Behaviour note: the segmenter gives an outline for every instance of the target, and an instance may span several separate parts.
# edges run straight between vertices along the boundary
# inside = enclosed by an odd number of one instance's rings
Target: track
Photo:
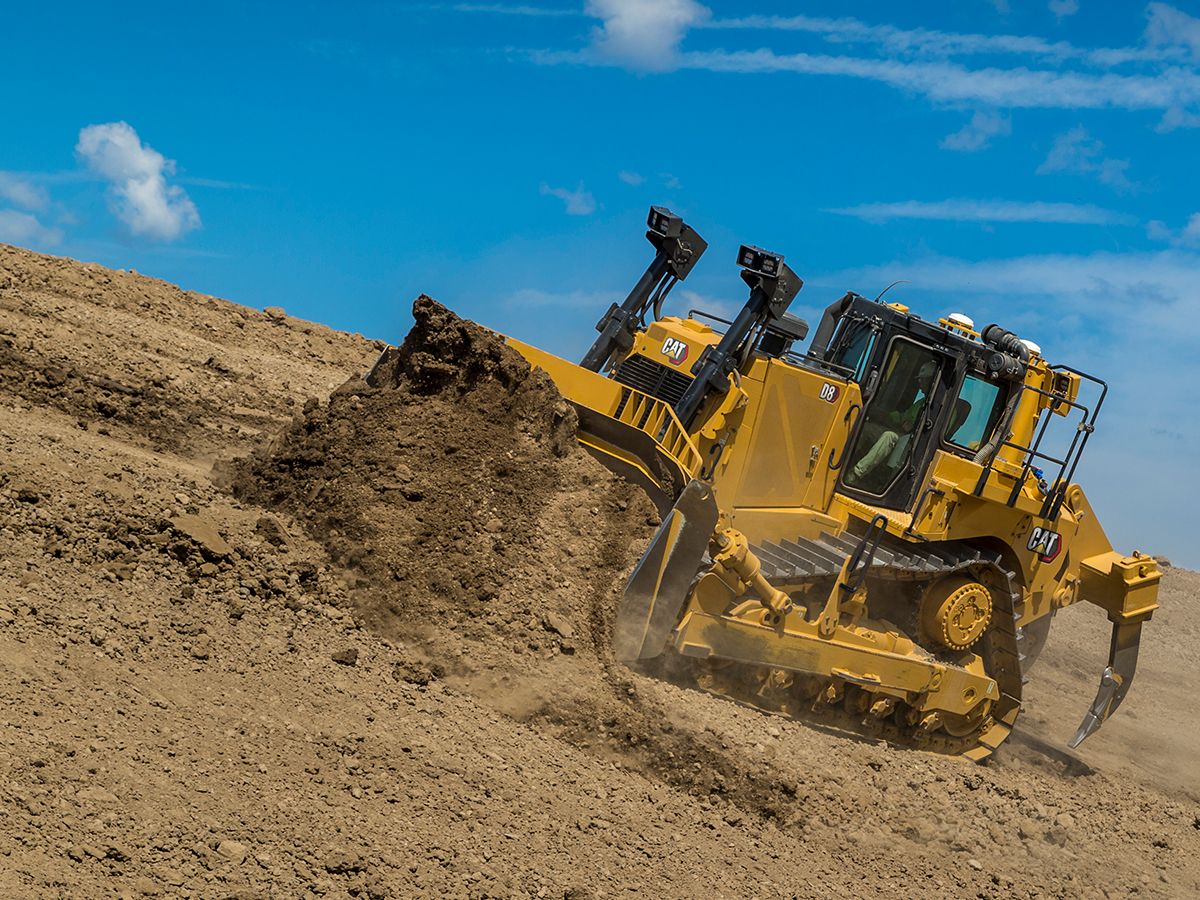
[[[915,606],[910,600],[935,580],[960,574],[978,578],[988,575],[995,586],[992,623],[977,647],[987,671],[1000,687],[1000,696],[987,714],[978,720],[945,721],[939,730],[923,732],[915,709],[899,701],[886,719],[865,715],[873,700],[868,690],[833,679],[771,676],[765,669],[721,663],[699,663],[694,674],[700,687],[762,708],[900,744],[982,761],[1009,736],[1021,706],[1021,637],[1014,623],[1020,618],[1023,596],[1015,574],[1004,567],[999,556],[964,544],[909,544],[889,536],[875,551],[867,569],[868,607],[879,617],[896,621],[911,634],[915,634]],[[860,541],[851,535],[825,535],[815,540],[800,538],[793,541],[767,542],[751,547],[763,564],[763,574],[776,587],[796,597],[799,603],[811,589],[813,597],[825,598],[846,559],[854,553]],[[937,658],[945,665],[963,665],[963,656],[942,653]]]

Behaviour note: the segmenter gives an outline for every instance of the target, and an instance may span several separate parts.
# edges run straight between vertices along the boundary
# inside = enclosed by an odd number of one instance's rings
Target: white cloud
[[[1169,227],[1161,220],[1150,220],[1146,226],[1146,234],[1149,239],[1157,241],[1170,241],[1173,237],[1173,233]]]
[[[1156,130],[1160,132],[1169,132],[1179,128],[1193,128],[1200,127],[1200,113],[1191,112],[1175,106],[1167,109]]]
[[[541,184],[540,191],[543,196],[552,196],[562,200],[565,205],[565,210],[568,215],[583,216],[591,215],[596,209],[596,202],[593,195],[585,189],[581,181],[575,190],[559,187],[552,187],[545,183]]]
[[[1160,220],[1152,220],[1147,225],[1146,232],[1149,239],[1168,243],[1176,247],[1200,248],[1200,213],[1193,213],[1182,229],[1176,232]]]
[[[889,54],[943,58],[962,55],[1009,54],[1060,61],[1075,60],[1099,66],[1108,66],[1137,61],[1155,61],[1178,58],[1182,55],[1176,48],[1162,47],[1081,48],[1064,41],[1050,41],[1033,35],[989,34],[948,32],[924,28],[906,29],[887,24],[878,25],[851,18],[834,18],[807,16],[750,15],[736,18],[707,20],[694,27],[727,30],[796,31],[819,35],[830,43],[880,46]]]
[[[109,182],[111,207],[114,213],[134,235],[165,241],[174,240],[201,225],[197,208],[182,188],[168,183],[166,176],[175,174],[175,163],[141,142],[135,130],[124,121],[86,126],[81,130],[76,152],[91,170]]]
[[[1146,227],[1147,237],[1152,240],[1161,241],[1170,241],[1173,237],[1173,233],[1165,223],[1160,220],[1152,220],[1148,222]]]
[[[43,210],[48,204],[48,195],[43,188],[13,173],[0,171],[0,198],[26,210]]]
[[[780,72],[847,77],[878,81],[943,104],[966,104],[997,109],[1114,109],[1161,112],[1163,129],[1200,125],[1200,72],[1187,65],[1167,65],[1154,72],[1117,72],[1114,67],[1131,62],[1187,62],[1187,53],[1180,45],[1164,45],[1165,36],[1136,47],[1091,49],[1032,36],[964,34],[866,24],[857,19],[758,15],[714,20],[694,0],[667,0],[659,4],[636,0],[590,0],[588,12],[605,18],[604,28],[595,30],[593,46],[583,51],[533,51],[528,56],[539,64],[615,65],[653,71],[687,69],[729,73],[766,74]],[[680,52],[678,45],[687,28],[794,30],[819,34],[832,43],[877,44],[888,56],[874,57],[862,54],[777,53],[771,49]],[[954,55],[1015,54],[1031,61],[1041,58],[1055,64],[1039,69],[1025,65],[972,67],[949,61]],[[1062,68],[1069,59],[1102,68],[1100,72]]]
[[[1054,14],[1059,20],[1076,14],[1079,10],[1079,0],[1049,0],[1048,7],[1050,12]]]
[[[946,58],[965,55],[1006,54],[1060,61],[1074,60],[1104,68],[1130,63],[1186,61],[1189,48],[1200,57],[1200,21],[1166,4],[1155,1],[1147,6],[1147,26],[1142,45],[1104,48],[1080,47],[1065,41],[1053,41],[1034,35],[963,33],[924,28],[907,29],[888,24],[873,24],[849,17],[751,14],[726,18],[714,18],[707,10],[685,22],[678,37],[689,28],[719,30],[790,31],[814,34],[833,44],[875,45],[896,56]],[[576,8],[476,3],[435,4],[431,8],[473,13],[494,13],[525,16],[578,16],[582,14],[606,18],[604,7],[632,10],[636,15],[661,15],[660,9],[675,7],[696,9],[697,3],[648,0],[612,0],[611,4],[592,1],[582,13]],[[1080,0],[1048,0],[1048,10],[1061,19],[1078,13]],[[535,53],[544,62],[580,61],[577,54]],[[994,6],[1008,6],[1007,2],[992,0]]]
[[[1186,244],[1193,246],[1200,246],[1200,213],[1196,213],[1191,216],[1183,230],[1181,236],[1182,241]]]
[[[908,201],[873,203],[827,210],[836,214],[852,216],[872,222],[881,222],[898,219],[938,220],[972,222],[1025,222],[1098,225],[1133,224],[1136,220],[1128,215],[1087,204],[998,200],[950,199],[942,201]]]
[[[1078,126],[1058,136],[1049,154],[1036,171],[1040,175],[1063,172],[1093,175],[1102,183],[1110,186],[1119,191],[1130,191],[1134,186],[1125,173],[1130,165],[1128,160],[1111,159],[1104,156],[1104,143],[1091,137],[1085,128]]]
[[[969,122],[960,130],[945,137],[939,145],[945,149],[967,152],[979,151],[988,147],[993,137],[1011,134],[1011,121],[999,113],[987,111],[977,111]]]
[[[192,176],[178,177],[177,181],[181,184],[189,186],[225,190],[257,191],[264,190],[262,186],[250,183]]]
[[[587,14],[604,18],[604,27],[594,30],[592,46],[582,51],[530,50],[527,57],[539,64],[615,65],[645,71],[701,70],[723,73],[763,74],[780,72],[858,78],[880,82],[940,104],[1005,109],[1112,109],[1160,112],[1159,130],[1200,126],[1200,73],[1190,62],[1189,48],[1200,47],[1200,22],[1162,4],[1151,4],[1146,39],[1138,47],[1084,48],[1035,36],[958,33],[870,24],[851,18],[753,15],[713,20],[707,9],[690,0],[588,0]],[[678,46],[688,28],[735,30],[798,31],[821,35],[827,42],[878,46],[882,56],[863,54],[778,53],[770,49],[681,51]],[[951,61],[952,56],[994,56],[1005,53],[1023,58],[1024,65],[974,67]],[[1116,67],[1132,63],[1156,63],[1155,71],[1118,72]],[[1069,60],[1101,71],[1063,67]],[[1041,68],[1031,68],[1038,59],[1048,63]],[[1173,38],[1168,25],[1179,26]]]
[[[665,71],[675,68],[679,45],[688,29],[709,17],[711,11],[693,0],[588,0],[586,14],[602,19],[602,25],[593,31],[592,50],[602,58],[643,71]]]
[[[1143,326],[1155,322],[1169,326],[1168,333],[1158,333],[1154,340],[1193,340],[1200,328],[1200,316],[1196,309],[1196,272],[1200,270],[1200,255],[1181,250],[1137,253],[1051,254],[978,261],[939,257],[859,268],[831,276],[854,283],[889,283],[900,278],[912,282],[912,290],[985,295],[1003,298],[1053,297],[1058,302],[1050,307],[1030,307],[1051,322],[1069,306],[1103,323],[1116,311],[1123,318],[1144,319]],[[1005,301],[1010,308],[1020,308],[1020,303]]]
[[[645,178],[641,175],[634,172],[622,170],[618,174],[619,179],[626,184],[633,186],[640,186],[645,182]]]
[[[30,246],[54,246],[62,240],[62,233],[57,229],[44,227],[33,214],[3,208],[0,212],[0,242]]]
[[[1175,67],[1155,76],[1145,75],[1098,74],[1070,71],[1033,70],[1024,67],[971,69],[951,62],[905,62],[896,60],[800,53],[783,55],[762,49],[753,51],[720,51],[681,53],[679,67],[719,72],[756,74],[782,72],[849,77],[878,81],[944,103],[970,103],[1002,108],[1166,110],[1195,108],[1200,102],[1200,73]]]
[[[531,17],[553,17],[576,16],[580,14],[576,9],[563,9],[523,5],[514,5],[479,3],[458,3],[453,5],[452,9],[458,12],[475,13],[487,13]]]
[[[1200,58],[1200,20],[1164,3],[1155,2],[1149,4],[1146,11],[1148,20],[1145,32],[1146,41],[1152,46],[1171,48],[1187,48],[1194,57]]]

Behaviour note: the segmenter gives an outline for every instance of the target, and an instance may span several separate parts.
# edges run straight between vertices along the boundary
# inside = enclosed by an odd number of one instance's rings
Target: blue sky
[[[535,4],[531,3],[40,4],[8,16],[6,116],[0,135],[0,241],[153,274],[195,289],[395,341],[408,328],[408,304],[423,290],[479,321],[573,357],[587,347],[597,316],[632,284],[650,257],[642,228],[648,204],[663,203],[682,213],[712,244],[708,255],[674,296],[678,305],[730,309],[745,300],[732,258],[741,241],[780,251],[808,283],[793,308],[810,316],[848,288],[873,296],[894,280],[906,280],[889,295],[931,318],[955,310],[1004,325],[1041,344],[1050,359],[1098,373],[1113,386],[1080,476],[1114,541],[1200,567],[1190,512],[1200,499],[1195,460],[1200,428],[1191,405],[1200,372],[1200,190],[1200,9],[1196,4],[1042,0],[967,0],[913,4],[607,0]]]

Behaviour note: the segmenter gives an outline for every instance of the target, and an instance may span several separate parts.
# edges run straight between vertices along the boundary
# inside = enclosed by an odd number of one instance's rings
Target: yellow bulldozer
[[[806,351],[795,347],[808,336],[808,323],[786,311],[803,284],[781,255],[742,245],[737,261],[750,298],[731,320],[694,310],[686,316],[663,316],[663,302],[699,260],[708,245],[680,216],[653,206],[646,224],[656,256],[623,303],[613,304],[597,325],[599,335],[579,365],[508,337],[507,343],[550,376],[579,413],[578,440],[612,470],[643,485],[662,511],[662,523],[627,585],[612,641],[620,660],[649,668],[669,659],[702,687],[769,710],[822,720],[889,741],[982,760],[1009,735],[1020,710],[1023,683],[1058,610],[1085,600],[1102,608],[1112,623],[1111,653],[1095,699],[1070,745],[1077,746],[1117,710],[1134,678],[1141,628],[1156,608],[1160,569],[1150,555],[1115,553],[1074,475],[1108,388],[1091,374],[1045,361],[1038,346],[995,324],[979,329],[962,313],[926,322],[903,305],[848,293],[825,308]]]

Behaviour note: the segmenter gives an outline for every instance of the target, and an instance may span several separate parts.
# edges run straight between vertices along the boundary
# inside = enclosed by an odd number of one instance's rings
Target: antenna
[[[882,297],[895,286],[901,284],[912,283],[907,280],[897,280],[888,285],[875,299],[875,302],[879,302]]]

